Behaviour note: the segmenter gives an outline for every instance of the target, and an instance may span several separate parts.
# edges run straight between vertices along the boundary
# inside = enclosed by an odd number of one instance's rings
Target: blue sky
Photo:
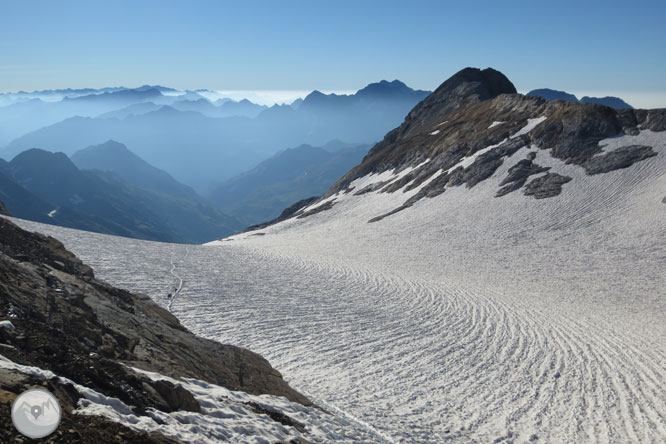
[[[505,73],[521,92],[545,86],[577,93],[611,93],[666,105],[666,1],[540,2],[349,1],[177,1],[0,1],[0,90],[9,91],[72,87],[133,86],[158,83],[181,89],[260,90],[355,90],[373,81],[398,78],[414,88],[432,89],[464,66],[493,67]]]

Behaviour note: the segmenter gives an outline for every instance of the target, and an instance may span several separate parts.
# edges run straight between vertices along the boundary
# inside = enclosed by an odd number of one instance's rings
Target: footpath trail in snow
[[[172,258],[170,259],[171,267],[170,274],[178,281],[177,285],[172,292],[169,293],[168,299],[167,310],[172,311],[173,304],[177,298],[181,291],[183,286],[184,281],[183,278],[176,273],[176,266]],[[185,252],[184,261],[186,261],[188,257],[189,253],[189,247]]]
[[[24,226],[56,236],[94,268],[99,277],[120,286],[149,294],[165,306],[164,292],[173,282],[169,257],[188,257],[178,262],[177,273],[185,282],[174,312],[188,328],[207,337],[244,346],[265,355],[293,386],[320,402],[379,431],[378,442],[423,443],[543,442],[548,443],[666,442],[666,243],[666,206],[661,202],[666,194],[666,161],[664,141],[649,134],[639,140],[613,140],[618,144],[640,143],[653,145],[659,156],[620,171],[588,177],[578,167],[563,164],[540,151],[536,161],[574,179],[557,198],[537,200],[519,193],[493,198],[508,169],[527,154],[525,148],[506,161],[493,177],[471,189],[454,188],[372,225],[365,222],[402,204],[409,193],[367,194],[357,197],[339,196],[334,209],[264,230],[265,235],[196,247],[127,240],[22,222]]]

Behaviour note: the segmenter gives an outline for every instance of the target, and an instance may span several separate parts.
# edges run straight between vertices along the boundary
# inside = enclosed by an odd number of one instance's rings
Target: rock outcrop
[[[388,133],[383,140],[373,147],[360,165],[351,170],[323,195],[322,199],[341,193],[353,192],[349,185],[355,180],[372,173],[411,170],[398,179],[372,184],[371,189],[353,190],[356,195],[371,191],[388,193],[411,190],[427,182],[418,192],[393,211],[369,220],[376,221],[407,208],[421,199],[434,197],[454,186],[474,187],[493,175],[506,159],[525,147],[530,150],[528,156],[511,167],[496,194],[497,199],[518,190],[537,199],[557,196],[572,178],[552,172],[535,162],[536,154],[541,151],[565,163],[579,166],[589,175],[605,173],[627,167],[656,155],[651,147],[638,145],[620,147],[606,154],[598,142],[623,134],[636,135],[642,130],[666,131],[666,109],[646,110],[623,109],[617,110],[596,104],[546,100],[540,97],[529,97],[517,94],[514,85],[501,73],[489,68],[484,70],[466,68],[449,79],[410,112],[401,126]],[[529,176],[544,174],[528,183]]]
[[[527,148],[527,153],[508,169],[495,194],[497,199],[516,192],[538,199],[557,197],[572,179],[538,163],[539,155],[549,156],[567,164],[579,166],[588,175],[602,174],[624,168],[653,157],[657,154],[652,147],[634,144],[615,148],[607,153],[598,142],[621,135],[638,135],[642,129],[657,132],[666,131],[666,109],[617,109],[597,104],[579,102],[575,97],[559,91],[539,90],[552,99],[562,98],[575,100],[548,100],[536,94],[525,96],[518,93],[510,80],[500,72],[493,69],[465,68],[451,77],[411,110],[401,125],[386,134],[384,138],[371,149],[361,163],[338,180],[319,200],[324,202],[312,208],[311,200],[299,210],[275,220],[247,230],[252,231],[289,218],[302,218],[328,210],[336,204],[335,195],[339,193],[367,194],[372,192],[391,193],[420,189],[400,205],[387,213],[378,215],[367,221],[374,222],[406,209],[422,199],[438,196],[451,187],[475,187],[495,174],[508,158]],[[388,171],[402,174],[355,189],[349,185],[357,179]]]
[[[9,320],[14,329],[0,328],[0,354],[16,363],[45,369],[106,395],[117,398],[131,406],[136,415],[142,415],[150,408],[168,412],[179,410],[198,412],[201,407],[188,391],[167,381],[152,381],[133,371],[130,367],[153,371],[174,378],[189,377],[252,394],[268,394],[282,396],[305,405],[312,405],[308,399],[291,388],[263,357],[248,350],[197,337],[184,328],[175,317],[146,296],[136,295],[96,280],[92,269],[83,263],[54,238],[24,231],[8,220],[0,217],[0,320]],[[36,382],[4,370],[0,375],[0,392],[3,409],[7,410],[11,398]],[[73,425],[75,432],[87,436],[91,440],[51,442],[174,442],[146,436],[118,441],[97,439],[87,433],[104,420],[86,418],[83,429]],[[67,393],[60,397],[61,404],[74,406],[80,396],[74,388],[51,381],[53,393]]]

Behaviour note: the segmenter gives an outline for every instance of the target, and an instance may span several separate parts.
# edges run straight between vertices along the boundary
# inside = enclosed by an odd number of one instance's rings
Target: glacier
[[[666,134],[642,130],[637,136],[626,135],[600,142],[605,151],[632,144],[650,145],[658,156],[623,169],[590,176],[581,167],[565,163],[540,149],[536,154],[538,163],[573,179],[556,198],[537,199],[515,192],[497,199],[494,194],[509,168],[534,149],[526,146],[508,158],[493,176],[470,189],[453,186],[437,197],[421,199],[407,209],[372,223],[366,222],[399,206],[419,190],[353,194],[371,184],[404,176],[401,170],[358,178],[346,192],[328,197],[335,204],[328,210],[204,245],[175,245],[120,238],[18,220],[13,220],[24,228],[54,236],[95,270],[97,277],[135,292],[145,293],[170,310],[195,334],[252,349],[266,357],[293,386],[320,406],[366,430],[362,442],[424,443],[457,442],[658,442],[666,440],[666,222]]]

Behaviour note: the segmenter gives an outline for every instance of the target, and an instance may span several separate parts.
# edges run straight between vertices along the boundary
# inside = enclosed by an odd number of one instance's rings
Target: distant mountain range
[[[609,96],[600,98],[596,97],[590,97],[586,96],[579,100],[575,95],[562,91],[545,88],[541,89],[536,89],[531,91],[526,94],[528,96],[535,96],[544,98],[550,101],[555,100],[561,100],[580,103],[592,103],[607,106],[616,109],[633,109],[631,105],[630,105],[620,98]]]
[[[145,85],[136,89],[118,88],[106,88],[99,90],[59,90],[0,94],[0,145],[5,145],[12,140],[29,132],[76,116],[85,117],[123,118],[133,114],[141,114],[157,110],[165,105],[171,105],[180,110],[187,111],[196,111],[210,117],[249,116],[254,117],[267,107],[252,103],[246,100],[238,102],[228,99],[212,103],[201,94],[217,94],[212,92],[202,91],[198,92],[188,91],[182,92],[166,87]]]
[[[255,224],[276,218],[285,208],[302,199],[323,194],[332,184],[350,169],[360,163],[370,147],[369,145],[351,145],[335,142],[321,148],[305,145],[283,151],[262,162],[252,169],[233,178],[213,186],[207,195],[212,204],[249,225]]]
[[[123,145],[111,141],[96,147],[90,147],[77,153],[74,157],[81,170],[64,153],[53,153],[38,149],[30,149],[18,155],[10,162],[3,161],[0,167],[0,198],[14,216],[27,219],[69,227],[136,238],[171,242],[198,243],[213,239],[221,233],[233,233],[244,227],[239,221],[207,205],[189,188],[177,182],[166,173],[151,166],[127,150]]]
[[[89,170],[94,169],[113,173],[130,184],[137,187],[159,194],[186,199],[196,202],[203,202],[202,198],[191,188],[175,180],[167,173],[152,166],[130,151],[123,144],[110,140],[103,144],[86,148],[75,153],[71,157],[72,162],[81,170]]]
[[[80,149],[112,139],[126,144],[131,150],[151,164],[168,172],[178,180],[201,191],[214,182],[230,178],[256,165],[285,147],[306,144],[320,146],[334,139],[363,144],[381,139],[388,130],[402,122],[408,111],[427,95],[427,91],[414,90],[396,80],[371,84],[352,95],[324,94],[315,90],[301,102],[262,109],[247,101],[210,104],[201,101],[201,93],[189,92],[194,100],[184,103],[181,96],[165,96],[156,88],[145,88],[141,90],[115,91],[63,100],[55,103],[35,102],[19,103],[0,109],[0,127],[16,132],[16,126],[26,126],[25,121],[32,121],[33,126],[39,125],[37,116],[54,119],[56,111],[71,111],[68,106],[80,104],[86,112],[31,132],[15,139],[2,152],[3,157],[9,158],[27,149],[34,147],[71,154]],[[143,104],[131,103],[130,98],[142,98]],[[15,113],[20,107],[26,107],[20,117]],[[237,114],[233,116],[218,117],[228,112]],[[36,113],[29,109],[33,107],[42,110]]]

